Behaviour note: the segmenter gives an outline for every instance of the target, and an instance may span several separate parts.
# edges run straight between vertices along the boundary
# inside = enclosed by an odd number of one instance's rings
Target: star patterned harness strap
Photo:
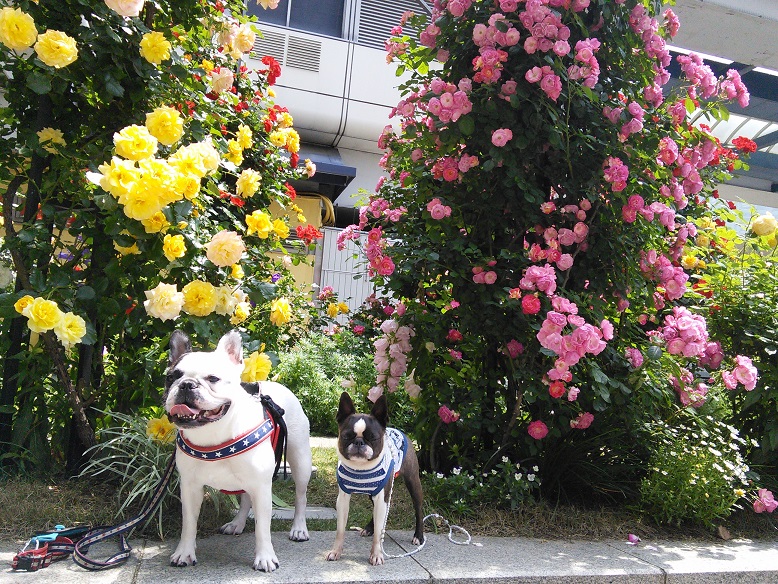
[[[274,434],[276,426],[272,418],[268,417],[263,423],[246,433],[224,444],[211,447],[200,447],[189,442],[185,437],[183,432],[179,430],[176,442],[177,448],[185,454],[193,458],[206,461],[224,460],[241,454],[255,447]]]

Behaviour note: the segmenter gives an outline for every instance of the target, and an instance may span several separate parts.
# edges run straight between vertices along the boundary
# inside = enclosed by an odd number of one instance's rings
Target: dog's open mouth
[[[186,404],[181,403],[173,406],[168,413],[168,417],[172,423],[180,427],[195,427],[204,425],[218,420],[223,417],[231,405],[228,403],[223,404],[217,408],[209,410],[203,410],[192,407]]]

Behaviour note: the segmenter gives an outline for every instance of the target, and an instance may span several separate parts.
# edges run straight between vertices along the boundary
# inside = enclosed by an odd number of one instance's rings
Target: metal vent
[[[251,57],[260,60],[265,56],[271,56],[283,65],[286,39],[286,34],[270,31],[261,30],[262,34],[257,36],[253,49],[250,53]]]
[[[318,72],[320,63],[321,51],[321,43],[317,41],[302,38],[289,35],[285,63],[286,66],[309,71]]]
[[[385,46],[385,41],[389,38],[391,29],[399,25],[403,13],[410,11],[419,14],[431,14],[425,2],[421,0],[362,0],[359,18],[356,42],[369,47],[384,50]],[[418,39],[418,32],[406,25],[402,32]]]

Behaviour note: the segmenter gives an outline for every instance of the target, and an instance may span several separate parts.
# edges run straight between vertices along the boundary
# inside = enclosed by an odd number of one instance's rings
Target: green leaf
[[[662,352],[661,348],[655,345],[652,345],[647,348],[646,353],[648,359],[653,361],[657,361],[661,358]]]
[[[52,88],[51,83],[51,78],[47,75],[37,72],[33,72],[27,76],[26,84],[31,90],[40,95],[46,94],[50,92]]]
[[[105,87],[109,94],[119,98],[123,97],[125,92],[124,88],[118,80],[116,80],[110,72],[106,72],[104,76]]]
[[[397,67],[395,74],[398,77],[402,76],[405,72],[406,68],[404,64],[402,64]]]
[[[76,294],[76,298],[83,301],[86,301],[94,299],[96,295],[94,289],[90,286],[84,285],[79,288]]]
[[[458,121],[458,126],[461,132],[464,136],[468,136],[472,135],[475,129],[475,123],[471,116],[463,116]]]

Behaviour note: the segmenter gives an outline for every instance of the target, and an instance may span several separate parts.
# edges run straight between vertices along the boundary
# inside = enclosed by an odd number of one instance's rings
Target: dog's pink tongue
[[[182,415],[186,416],[199,414],[199,410],[194,410],[185,404],[176,404],[171,408],[169,413],[173,415],[177,415],[181,416]]]

